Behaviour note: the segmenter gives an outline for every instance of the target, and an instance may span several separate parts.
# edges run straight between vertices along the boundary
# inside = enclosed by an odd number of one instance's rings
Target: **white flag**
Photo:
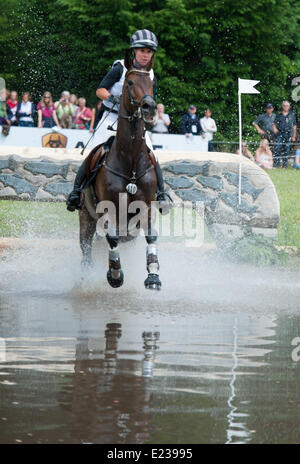
[[[260,82],[260,81],[255,80],[251,80],[243,79],[238,78],[238,85],[239,91],[238,89],[239,94],[249,94],[260,93],[254,86]]]

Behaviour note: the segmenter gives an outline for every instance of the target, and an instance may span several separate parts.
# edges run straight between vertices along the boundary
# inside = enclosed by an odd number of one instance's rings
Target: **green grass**
[[[46,238],[46,237],[67,238],[78,238],[78,214],[68,212],[64,203],[31,202],[21,201],[0,200],[0,237],[17,237],[28,236]],[[286,170],[278,169],[269,172],[271,178],[275,186],[280,201],[281,213],[280,221],[278,231],[278,244],[297,246],[300,251],[300,172],[290,168]],[[209,235],[205,226],[205,241],[209,241]],[[166,219],[161,218],[159,219],[165,221]]]
[[[300,251],[300,172],[291,168],[287,169],[275,169],[268,172],[275,186],[280,202],[280,220],[278,230],[278,245],[286,245],[297,246]]]
[[[68,239],[78,237],[78,214],[68,212],[64,203],[38,202],[0,200],[0,237],[24,237],[28,236],[44,238],[52,237],[64,239]]]

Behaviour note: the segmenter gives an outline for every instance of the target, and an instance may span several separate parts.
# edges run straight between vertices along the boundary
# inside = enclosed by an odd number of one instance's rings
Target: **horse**
[[[108,283],[114,288],[120,287],[124,281],[124,274],[121,268],[120,256],[118,246],[119,242],[132,239],[136,235],[130,235],[128,228],[130,221],[134,218],[134,206],[138,205],[135,211],[140,214],[137,224],[138,228],[143,229],[147,243],[146,252],[146,264],[148,275],[144,283],[146,289],[160,290],[161,282],[158,274],[159,266],[156,244],[157,234],[154,228],[155,214],[154,209],[157,181],[154,165],[155,159],[148,150],[145,138],[146,131],[145,124],[152,122],[156,113],[156,104],[153,94],[153,84],[150,77],[151,63],[145,68],[134,67],[129,57],[125,57],[126,72],[119,109],[117,131],[110,149],[107,153],[96,176],[93,186],[94,193],[98,201],[97,214],[98,219],[107,217],[110,224],[105,235],[109,246],[109,254],[107,278]],[[91,215],[88,209],[87,200],[87,189],[83,189],[83,208],[79,211],[80,227],[80,245],[83,257],[82,265],[91,265],[92,242],[97,226],[97,219]],[[121,221],[124,230],[124,219],[127,234],[120,234]],[[110,209],[115,213],[113,218]]]

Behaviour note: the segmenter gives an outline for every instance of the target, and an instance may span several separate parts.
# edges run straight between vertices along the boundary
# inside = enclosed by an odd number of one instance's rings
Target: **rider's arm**
[[[101,99],[107,101],[110,95],[109,89],[117,82],[121,79],[123,71],[123,67],[122,67],[121,63],[117,62],[112,68],[105,76],[100,83],[96,91],[96,95]]]

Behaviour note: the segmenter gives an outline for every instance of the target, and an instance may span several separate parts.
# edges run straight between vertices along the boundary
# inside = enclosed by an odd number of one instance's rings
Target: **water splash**
[[[116,297],[127,299],[129,294],[134,301],[144,301],[151,302],[153,306],[164,301],[185,306],[186,311],[194,311],[198,307],[231,308],[235,310],[245,307],[250,307],[259,312],[270,310],[275,308],[291,310],[299,308],[300,284],[298,276],[288,269],[270,268],[259,268],[244,264],[235,264],[223,262],[206,254],[195,248],[186,248],[183,243],[160,243],[158,247],[160,264],[160,275],[163,284],[162,291],[157,293],[144,290],[144,281],[146,277],[146,243],[143,237],[139,237],[136,241],[120,245],[121,261],[125,276],[124,286],[119,289],[111,289],[106,280],[108,253],[108,247],[104,238],[95,242],[94,267],[84,274],[81,268],[81,254],[78,241],[72,240],[32,239],[24,242],[28,246],[1,254],[0,293],[31,293],[49,295],[66,295],[82,297],[105,296],[112,299]]]

